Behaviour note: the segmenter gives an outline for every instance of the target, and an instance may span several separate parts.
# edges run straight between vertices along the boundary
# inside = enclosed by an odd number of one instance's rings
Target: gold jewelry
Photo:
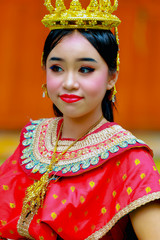
[[[43,62],[44,52],[42,52],[41,61],[41,66],[43,69],[44,64],[43,66]]]
[[[45,98],[46,95],[49,99],[49,97],[47,89],[47,84],[45,83],[46,84],[42,84],[43,93],[42,97]]]
[[[64,0],[56,0],[55,7],[55,8],[51,5],[51,0],[43,0],[45,1],[44,5],[45,5],[50,14],[44,16],[43,20],[42,18],[42,23],[51,30],[56,29],[67,29],[65,28],[74,29],[80,28],[89,29],[99,29],[110,30],[114,27],[116,27],[121,23],[120,19],[116,16],[111,14],[116,10],[117,10],[118,4],[118,0],[114,0],[114,4],[113,7],[110,0],[97,0],[91,0],[89,5],[88,5],[87,9],[83,9],[79,0],[72,0],[70,4],[70,8],[67,10],[64,4]]]
[[[115,27],[115,32],[116,40],[119,47],[119,40],[118,33],[118,29],[119,28]],[[119,73],[119,68],[120,62],[119,51],[117,54],[117,70]]]
[[[47,191],[47,187],[48,187],[50,181],[56,178],[56,179],[55,182],[60,178],[55,175],[50,176],[50,174],[52,171],[53,167],[71,147],[78,141],[83,137],[86,135],[95,127],[102,121],[103,117],[102,115],[101,118],[95,123],[84,133],[68,146],[62,153],[57,156],[56,152],[57,150],[58,143],[62,130],[63,124],[61,124],[61,125],[56,142],[53,153],[51,161],[49,165],[46,173],[41,177],[39,181],[36,182],[27,188],[25,198],[23,202],[23,204],[21,216],[23,218],[24,222],[25,220],[28,216],[34,212],[36,214],[39,208],[43,206],[44,199]]]
[[[115,96],[117,92],[115,84],[112,90],[112,91],[111,99],[110,99],[114,104],[115,100]]]

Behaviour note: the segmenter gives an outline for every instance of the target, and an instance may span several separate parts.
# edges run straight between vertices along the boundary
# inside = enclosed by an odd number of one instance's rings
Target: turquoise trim
[[[42,163],[41,163],[37,160],[36,159],[33,153],[33,143],[34,135],[38,125],[45,119],[39,119],[41,120],[32,121],[30,125],[26,127],[27,132],[25,133],[24,134],[24,138],[27,139],[22,142],[23,146],[25,146],[24,150],[22,151],[22,155],[21,159],[23,160],[22,163],[22,165],[25,165],[25,168],[29,170],[33,169],[32,170],[32,172],[35,173],[40,172],[42,174],[46,172],[47,170],[48,164]]]
[[[77,162],[79,163],[74,163],[66,165],[58,166],[53,166],[53,171],[56,172],[62,171],[63,174],[71,172],[76,173],[82,169],[86,170],[87,169],[91,166],[96,166],[99,162],[100,159],[104,160],[108,159],[111,153],[117,153],[120,149],[124,149],[128,147],[129,145],[133,145],[137,143],[144,144],[144,142],[138,139],[134,138],[134,135],[132,139],[131,137],[128,141],[123,141],[117,145],[114,146],[109,149],[106,150],[100,154],[96,156]],[[33,153],[33,141],[35,133],[36,130],[38,125],[41,124],[44,119],[43,119],[36,121],[32,121],[30,125],[26,127],[27,132],[24,135],[25,140],[21,143],[25,146],[24,150],[22,152],[22,158],[21,156],[23,166],[24,164],[26,169],[31,170],[32,168],[32,173],[36,173],[39,172],[40,174],[44,174],[47,170],[48,164],[44,163],[40,163],[40,161],[36,159]]]

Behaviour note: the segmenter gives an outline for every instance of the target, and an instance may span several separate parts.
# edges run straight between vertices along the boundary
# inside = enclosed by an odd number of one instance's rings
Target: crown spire
[[[78,1],[80,0],[72,0],[72,2],[70,4],[70,10],[73,11],[78,11],[82,10],[82,7],[80,2]]]
[[[64,6],[64,1],[62,0],[56,0],[56,11],[59,12],[67,10],[66,9],[65,4]]]
[[[118,0],[114,0],[114,4],[113,7],[110,0],[99,0],[100,4],[100,7],[101,11],[107,12],[106,11],[109,13],[111,13],[115,11],[116,9],[117,11],[118,4]]]
[[[45,0],[44,4],[49,12],[51,13],[55,10],[51,3],[51,0]]]
[[[87,11],[89,11],[93,12],[98,10],[99,8],[99,4],[97,0],[91,0],[91,1],[87,8]]]

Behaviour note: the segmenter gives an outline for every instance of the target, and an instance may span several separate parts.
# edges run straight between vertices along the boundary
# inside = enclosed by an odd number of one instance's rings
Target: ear
[[[113,73],[109,73],[108,81],[107,86],[107,90],[111,90],[113,88],[117,81],[118,77],[118,73],[119,74],[117,71]]]

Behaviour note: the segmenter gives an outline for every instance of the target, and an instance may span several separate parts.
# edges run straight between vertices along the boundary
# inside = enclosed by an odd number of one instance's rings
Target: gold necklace
[[[53,180],[53,176],[51,177],[49,177],[49,175],[52,171],[53,167],[71,147],[78,141],[83,137],[86,135],[95,127],[102,121],[103,117],[102,115],[101,118],[95,123],[84,133],[74,141],[61,153],[57,156],[56,155],[57,148],[59,139],[62,131],[63,126],[63,122],[61,125],[56,142],[53,153],[51,161],[45,174],[36,182],[27,188],[25,197],[23,202],[22,213],[21,215],[25,218],[31,213],[37,213],[38,209],[43,206],[44,199],[47,191],[47,187],[48,187],[50,181]],[[54,181],[56,182],[59,178],[58,178]]]
[[[84,133],[69,145],[62,153],[57,156],[56,155],[57,148],[59,139],[62,132],[63,124],[62,122],[58,135],[54,149],[50,165],[49,164],[49,169],[51,165],[52,168],[52,165],[57,163],[66,152],[74,145],[82,138],[86,135],[95,127],[102,121],[103,117],[102,115],[101,118],[95,123]],[[51,168],[50,171],[52,170]]]

